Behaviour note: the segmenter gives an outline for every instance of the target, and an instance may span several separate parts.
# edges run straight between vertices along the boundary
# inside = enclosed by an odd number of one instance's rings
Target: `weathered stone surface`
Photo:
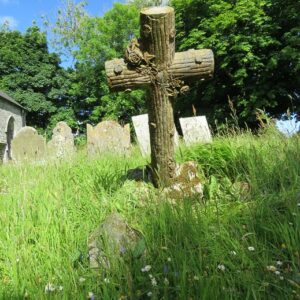
[[[108,258],[109,255],[113,255],[119,257],[128,253],[132,252],[141,239],[141,234],[136,230],[130,227],[122,216],[116,213],[113,213],[107,217],[101,225],[92,233],[88,239],[88,246],[90,265],[91,268],[109,268],[110,264]]]
[[[124,154],[128,153],[130,146],[130,129],[128,124],[123,127],[114,121],[103,121],[94,127],[88,124],[87,125],[87,150],[89,155],[93,155],[99,153],[104,153],[111,152],[115,153]]]
[[[14,138],[12,142],[12,157],[14,161],[18,162],[29,161],[33,161],[37,162],[44,161],[46,157],[46,141],[44,137],[40,136],[34,128],[26,126],[26,127],[21,128]]]
[[[76,151],[74,143],[74,139],[71,128],[64,122],[58,122],[56,126],[53,130],[53,133],[51,141],[49,141],[47,145],[48,149],[48,155],[52,156],[56,158],[64,158],[72,156],[75,152]]]
[[[173,180],[172,185],[164,189],[164,193],[169,197],[175,199],[180,199],[184,197],[193,197],[197,195],[201,199],[203,196],[203,187],[200,179],[197,174],[197,163],[189,161],[177,166],[176,169],[176,176]]]
[[[208,124],[205,116],[196,116],[198,117],[180,118],[179,120],[180,122],[184,140],[187,146],[196,143],[208,143],[212,142],[212,138]]]
[[[150,140],[149,123],[148,114],[142,114],[144,115],[133,116],[132,119],[137,139],[142,155],[145,156],[149,155],[151,152]],[[175,146],[178,146],[179,142],[179,136],[176,130],[175,129],[175,134],[174,138]]]
[[[25,124],[25,117],[26,119],[25,109],[10,97],[4,93],[0,91],[0,162],[8,162],[11,158],[11,144],[12,140],[15,135]]]

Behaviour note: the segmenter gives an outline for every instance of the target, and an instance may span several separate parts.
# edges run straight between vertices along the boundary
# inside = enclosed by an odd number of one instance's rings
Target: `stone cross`
[[[187,92],[189,88],[182,80],[191,79],[197,79],[204,80],[212,77],[214,69],[214,59],[212,51],[208,49],[198,50],[191,50],[184,52],[175,53],[175,17],[174,8],[168,7],[152,7],[142,9],[140,13],[140,21],[141,27],[140,31],[141,39],[137,40],[133,39],[127,48],[124,59],[114,59],[105,63],[105,67],[109,85],[112,91],[123,91],[140,88],[146,88],[148,100],[149,122],[151,145],[151,165],[153,181],[155,186],[165,186],[170,185],[176,174],[176,165],[174,155],[174,124],[173,107],[174,99],[178,94]]]

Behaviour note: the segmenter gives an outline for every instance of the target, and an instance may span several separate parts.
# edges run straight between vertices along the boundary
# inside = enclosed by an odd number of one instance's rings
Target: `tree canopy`
[[[60,65],[60,59],[58,55],[53,53],[49,53],[45,33],[41,32],[39,28],[34,25],[23,34],[18,31],[10,31],[3,27],[0,33],[0,89],[6,91],[24,106],[28,111],[27,119],[29,124],[35,125],[40,128],[45,128],[51,121],[51,117],[60,112],[61,108],[69,110],[69,97],[70,79],[68,73]]]
[[[78,98],[78,104],[82,113],[81,116],[84,122],[96,123],[104,118],[117,119],[122,123],[129,122],[132,115],[141,113],[145,108],[144,99],[144,93],[141,91],[134,91],[130,94],[126,93],[110,93],[106,80],[104,65],[105,61],[117,57],[122,57],[129,42],[133,37],[138,36],[139,28],[139,15],[136,6],[132,5],[124,5],[119,3],[115,3],[112,9],[105,13],[103,17],[97,17],[88,16],[84,9],[84,3],[77,4],[69,2],[68,6],[63,10],[59,12],[56,24],[54,28],[56,35],[56,44],[58,48],[63,47],[73,56],[76,62],[74,68],[76,73],[72,88]],[[71,23],[71,19],[73,24],[77,24],[73,30],[68,30],[67,26]]]
[[[28,109],[28,124],[44,128],[53,126],[56,121],[65,120],[74,128],[79,124],[96,123],[106,118],[117,119],[122,123],[129,122],[132,115],[145,112],[147,108],[143,90],[129,93],[110,93],[104,71],[104,64],[106,60],[123,56],[127,45],[132,37],[139,37],[139,9],[144,6],[168,3],[175,7],[177,35],[176,39],[177,51],[184,51],[191,48],[212,48],[215,56],[215,73],[212,81],[193,84],[190,94],[177,99],[175,110],[176,117],[192,115],[192,107],[196,107],[198,113],[207,115],[211,124],[216,123],[221,124],[230,116],[231,110],[235,109],[241,125],[256,126],[255,114],[258,108],[264,110],[272,116],[280,116],[288,109],[293,112],[299,112],[300,104],[300,75],[300,24],[299,20],[300,2],[295,0],[175,0],[171,1],[141,0],[128,0],[126,4],[115,3],[113,7],[102,16],[90,16],[85,9],[86,1],[77,3],[68,0],[58,12],[56,22],[52,28],[55,35],[53,42],[57,53],[49,53],[46,36],[35,24],[24,33],[9,30],[3,27],[0,31],[0,88],[8,92],[17,100]],[[68,69],[62,68],[59,54],[62,53],[75,63]]]
[[[200,111],[209,115],[213,119],[224,121],[224,116],[229,115],[231,107],[226,104],[229,98],[237,110],[240,121],[254,125],[256,109],[264,109],[274,116],[278,116],[288,109],[299,111],[299,91],[300,83],[299,70],[300,54],[299,15],[295,12],[299,11],[299,1],[286,1],[256,0],[252,1],[242,0],[231,1],[215,0],[173,0],[177,15],[178,45],[181,51],[191,47],[198,48],[212,48],[215,55],[215,75],[213,80],[208,83],[198,84],[194,97],[188,100],[197,105]]]

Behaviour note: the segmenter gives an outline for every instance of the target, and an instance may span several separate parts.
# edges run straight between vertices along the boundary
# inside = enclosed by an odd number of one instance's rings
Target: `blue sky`
[[[16,29],[21,31],[25,31],[31,24],[34,19],[39,25],[42,24],[41,20],[41,16],[46,15],[50,20],[54,21],[57,10],[61,5],[62,1],[60,0],[0,0],[0,24],[2,24],[6,21],[8,21],[12,29]],[[103,13],[111,8],[114,2],[123,2],[120,0],[88,0],[89,4],[87,9],[91,15],[102,15]]]
[[[293,117],[288,120],[282,121],[277,121],[276,125],[279,130],[285,134],[285,135],[290,136],[298,132],[300,132],[300,122],[297,122],[297,121],[294,115]]]

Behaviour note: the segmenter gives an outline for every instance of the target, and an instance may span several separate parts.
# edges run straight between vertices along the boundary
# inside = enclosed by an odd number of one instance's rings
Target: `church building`
[[[3,92],[0,90],[0,164],[7,161],[11,160],[11,143],[15,135],[20,129],[26,125],[26,112],[25,108]]]

